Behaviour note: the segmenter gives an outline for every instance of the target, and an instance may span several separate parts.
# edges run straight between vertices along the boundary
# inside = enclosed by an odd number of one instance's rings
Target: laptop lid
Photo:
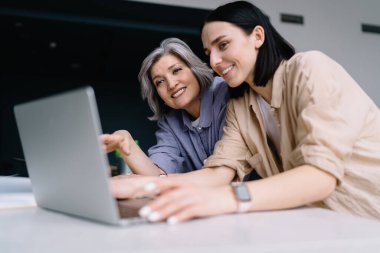
[[[94,92],[90,86],[40,99],[15,106],[14,110],[29,175],[37,204],[41,207],[52,210],[112,224],[120,224],[120,218],[116,203],[110,191],[108,163],[107,156],[102,149],[99,137],[102,132]]]

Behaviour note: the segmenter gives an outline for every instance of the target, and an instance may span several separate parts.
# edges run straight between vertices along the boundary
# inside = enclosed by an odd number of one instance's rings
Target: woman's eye
[[[163,84],[164,80],[157,80],[155,83],[156,87],[161,86],[159,85]]]
[[[176,68],[173,70],[173,74],[175,74],[182,70],[182,68]]]
[[[219,49],[222,50],[226,49],[228,45],[228,43],[227,42],[223,42],[219,44]]]

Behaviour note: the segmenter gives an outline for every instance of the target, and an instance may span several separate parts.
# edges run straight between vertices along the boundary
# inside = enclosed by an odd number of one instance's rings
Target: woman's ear
[[[254,44],[256,49],[259,49],[263,44],[265,40],[265,35],[264,28],[261,26],[256,26],[253,30],[251,35],[253,35],[254,39]]]

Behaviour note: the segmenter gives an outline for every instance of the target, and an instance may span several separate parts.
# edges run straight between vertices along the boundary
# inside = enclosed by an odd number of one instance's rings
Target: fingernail
[[[157,188],[155,183],[151,182],[149,183],[144,186],[144,190],[147,192],[154,192],[156,188]]]
[[[167,219],[167,223],[170,225],[173,225],[178,223],[178,218],[176,216],[172,216]]]
[[[159,220],[160,216],[161,215],[157,212],[153,212],[148,215],[148,220],[152,222],[154,222],[158,220]]]
[[[149,206],[145,206],[143,207],[139,210],[139,214],[140,216],[145,218],[146,217],[152,212],[151,208]]]

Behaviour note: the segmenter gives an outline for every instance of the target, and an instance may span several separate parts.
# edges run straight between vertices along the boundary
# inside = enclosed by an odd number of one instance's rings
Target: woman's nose
[[[210,66],[213,68],[217,66],[221,63],[221,59],[220,54],[214,51],[213,50],[210,54]]]
[[[222,60],[222,58],[218,52],[214,50],[213,49],[210,53],[210,65],[213,66],[218,66]]]
[[[170,89],[173,89],[177,84],[178,83],[176,79],[174,78],[168,78],[168,82],[167,80],[168,84],[168,88]]]

